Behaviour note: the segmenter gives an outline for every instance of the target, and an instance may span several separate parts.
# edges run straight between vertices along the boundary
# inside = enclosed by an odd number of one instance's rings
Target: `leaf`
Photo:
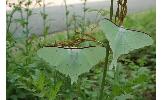
[[[112,48],[113,55],[113,59],[110,66],[110,70],[114,67],[112,66],[116,67],[117,63],[117,60],[119,56],[123,54],[127,54],[131,51],[135,49],[137,49],[141,48],[145,46],[149,46],[149,45],[153,44],[153,42],[152,38],[148,35],[142,32],[129,30],[130,29],[126,29],[122,27],[120,27],[116,25],[110,21],[105,19],[106,20],[101,21],[100,23],[100,27],[103,32],[104,32],[107,39],[109,42],[111,50]]]
[[[133,95],[129,94],[123,94],[119,96],[117,96],[112,100],[132,100],[133,99]]]
[[[88,72],[92,67],[98,63],[99,63],[100,60],[104,59],[105,55],[105,48],[103,47],[92,47],[79,49],[77,48],[69,49],[54,47],[45,47],[39,50],[38,50],[37,54],[38,54],[40,58],[42,58],[51,65],[56,67],[57,70],[66,75],[69,75],[71,79],[71,83],[77,81],[79,75],[83,73]]]
[[[36,74],[32,76],[33,82],[32,82],[35,87],[36,87],[37,91],[42,91],[47,83],[45,74],[42,72],[38,70],[36,70]]]
[[[51,87],[49,91],[51,92],[47,92],[49,93],[46,95],[48,95],[48,99],[51,100],[55,100],[58,92],[59,92],[60,88],[61,87],[63,82],[61,81],[60,81],[55,84],[57,85],[54,85],[52,89]]]

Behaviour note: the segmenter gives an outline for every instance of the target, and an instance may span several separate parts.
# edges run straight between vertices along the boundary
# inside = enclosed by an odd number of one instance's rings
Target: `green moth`
[[[109,68],[112,69],[115,65],[115,69],[117,65],[117,60],[119,56],[123,54],[127,54],[131,51],[135,49],[137,49],[141,48],[145,46],[148,46],[153,44],[153,41],[151,37],[145,33],[143,32],[127,29],[124,28],[120,26],[118,26],[109,20],[107,19],[105,19],[101,21],[99,25],[100,25],[100,28],[104,33],[108,41],[109,41],[110,47],[112,50],[113,54],[113,58]]]
[[[70,76],[71,80],[71,84],[72,83],[76,81],[77,81],[79,75],[83,73],[87,72],[95,65],[105,58],[106,51],[104,47],[98,47],[80,48],[74,48],[70,47],[66,48],[50,47],[45,47],[40,49],[39,49],[37,53],[40,58],[42,58],[51,65],[54,66],[55,66],[56,70],[57,70],[62,73],[66,75]]]

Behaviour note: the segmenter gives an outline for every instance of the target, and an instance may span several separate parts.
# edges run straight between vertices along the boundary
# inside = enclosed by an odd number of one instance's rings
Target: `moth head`
[[[127,30],[123,28],[125,27],[121,26],[119,28],[119,32],[123,33],[124,32]]]

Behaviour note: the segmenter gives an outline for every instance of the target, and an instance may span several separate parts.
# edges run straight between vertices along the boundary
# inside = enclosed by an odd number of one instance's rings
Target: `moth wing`
[[[51,65],[53,66],[57,66],[62,60],[62,57],[63,59],[66,54],[64,51],[66,50],[55,47],[45,47],[40,49],[37,51],[37,53],[39,57],[44,59],[46,61]]]
[[[110,41],[113,41],[115,38],[117,34],[118,30],[119,27],[112,22],[108,20],[104,19],[106,20],[102,20],[100,23],[100,27],[105,34],[106,38]],[[110,45],[111,47],[111,42]]]
[[[123,28],[119,28],[119,31],[117,35],[116,36],[116,37],[112,43],[113,45],[112,49],[113,51],[113,60],[110,68],[112,68],[113,65],[116,66],[117,60],[120,55],[124,54],[128,54],[129,52],[134,50],[137,49],[141,48],[145,46],[151,45],[153,42],[152,38],[148,35],[142,32],[135,31],[129,30],[127,30]]]

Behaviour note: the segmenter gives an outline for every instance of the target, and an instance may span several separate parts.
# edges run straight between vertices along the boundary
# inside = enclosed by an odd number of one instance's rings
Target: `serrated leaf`
[[[117,63],[117,60],[119,56],[123,54],[127,54],[131,51],[135,49],[137,49],[141,48],[145,46],[149,46],[149,45],[153,44],[153,42],[152,38],[148,35],[142,32],[129,30],[130,29],[126,29],[122,27],[120,27],[116,25],[110,21],[105,19],[106,20],[101,21],[100,23],[100,27],[103,32],[104,32],[107,39],[109,42],[111,50],[112,48],[113,55],[113,59],[110,66],[110,70],[114,67],[112,66],[116,67]]]
[[[48,95],[48,99],[51,100],[55,100],[58,92],[59,92],[60,88],[62,85],[62,81],[60,81],[56,83],[53,87],[54,88],[50,88],[50,91],[49,89],[50,92],[46,95]]]
[[[103,47],[93,47],[81,49],[76,48],[70,49],[61,48],[55,47],[45,47],[41,49],[37,52],[38,55],[51,65],[56,67],[57,70],[66,75],[69,75],[71,79],[71,83],[77,81],[79,75],[83,73],[87,72],[95,65],[105,57],[105,48]]]

